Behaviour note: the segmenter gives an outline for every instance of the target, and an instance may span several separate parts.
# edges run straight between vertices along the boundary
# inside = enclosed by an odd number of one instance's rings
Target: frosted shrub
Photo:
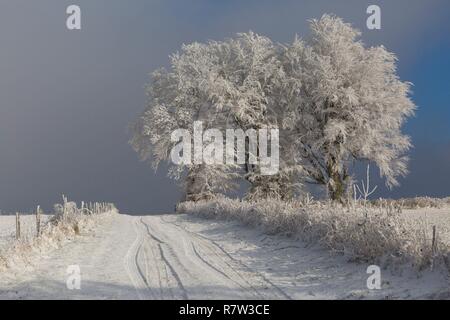
[[[205,217],[223,219],[236,219],[248,225],[260,227],[267,233],[283,234],[296,237],[310,244],[319,244],[335,252],[344,254],[353,260],[390,265],[400,263],[410,263],[419,270],[445,260],[450,248],[439,241],[436,246],[437,250],[432,252],[430,236],[425,228],[417,223],[406,219],[397,212],[383,208],[371,208],[356,204],[347,207],[333,202],[310,202],[306,205],[299,202],[261,201],[253,203],[225,198],[221,198],[212,201],[186,202],[179,204],[177,209],[178,213],[192,213]]]
[[[28,235],[14,242],[12,246],[8,248],[3,252],[0,252],[0,271],[14,264],[19,263],[28,265],[29,257],[30,253],[45,251],[59,246],[64,242],[72,239],[83,231],[89,230],[97,224],[101,215],[108,213],[117,213],[118,211],[113,204],[101,203],[94,204],[95,211],[93,208],[85,210],[78,209],[75,202],[68,202],[66,201],[62,204],[54,204],[54,214],[45,224],[41,226],[41,231],[39,236],[32,236]]]
[[[54,214],[57,215],[62,215],[64,210],[64,209],[63,205],[58,203],[59,204],[54,204],[53,209]]]

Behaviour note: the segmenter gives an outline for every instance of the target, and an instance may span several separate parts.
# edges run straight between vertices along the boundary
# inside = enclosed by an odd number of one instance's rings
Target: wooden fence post
[[[21,236],[20,221],[20,216],[19,212],[16,212],[16,240],[19,240]]]
[[[432,253],[431,262],[431,270],[435,269],[434,268],[434,262],[435,258],[437,255],[437,232],[436,227],[437,226],[433,225],[432,232],[432,242],[431,249]]]
[[[432,231],[432,251],[433,257],[436,253],[437,249],[437,234],[436,227],[434,224]]]
[[[41,232],[41,216],[40,207],[38,204],[36,212],[36,229],[37,237],[39,237]]]
[[[65,195],[61,196],[63,197],[63,219],[65,219],[67,214],[67,203],[68,201],[66,196]]]

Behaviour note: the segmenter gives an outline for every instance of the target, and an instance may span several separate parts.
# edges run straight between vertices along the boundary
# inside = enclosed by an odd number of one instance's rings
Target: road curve
[[[234,258],[215,242],[188,230],[181,225],[164,219],[172,215],[158,215],[136,216],[114,214],[104,218],[93,234],[87,234],[37,259],[29,270],[14,270],[0,278],[0,299],[188,299],[289,299],[289,296],[259,273]],[[67,283],[71,276],[67,268],[74,265],[80,268],[80,289],[69,289]]]
[[[31,253],[27,265],[14,265],[6,272],[0,273],[0,299],[139,299],[143,300],[178,299],[394,299],[404,299],[432,297],[438,292],[448,292],[448,280],[436,272],[422,277],[396,276],[382,271],[383,290],[368,290],[367,285],[367,265],[350,263],[344,257],[331,254],[323,249],[307,247],[301,241],[277,235],[268,235],[257,229],[245,227],[236,222],[207,220],[188,215],[148,215],[134,216],[122,214],[107,214],[98,219],[99,223],[91,231],[76,237],[59,248]],[[69,285],[75,276],[80,279],[79,289]],[[81,274],[74,274],[69,270],[79,270]]]

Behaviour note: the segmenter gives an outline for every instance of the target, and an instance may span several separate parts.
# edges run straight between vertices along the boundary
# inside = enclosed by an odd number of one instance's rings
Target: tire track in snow
[[[247,288],[238,281],[236,280],[231,276],[225,272],[216,267],[212,264],[207,261],[202,255],[198,253],[198,251],[195,246],[195,244],[191,242],[192,246],[192,248],[195,254],[203,263],[207,265],[212,269],[221,274],[228,279],[240,287],[244,290],[248,290]],[[254,290],[256,294],[256,298],[260,298],[262,297],[256,289],[252,287],[250,283],[243,278],[241,277],[244,281],[246,283]],[[237,273],[234,269],[233,271]],[[241,276],[240,273],[239,276]]]
[[[268,287],[272,287],[283,299],[287,299],[291,300],[292,298],[279,287],[269,280],[269,279],[259,272],[250,268],[250,267],[238,260],[232,256],[221,246],[215,241],[200,234],[191,231],[179,224],[175,222],[166,220],[162,217],[159,217],[161,221],[167,224],[173,225],[184,232],[189,234],[198,239],[202,243],[207,246],[211,244],[220,251],[228,258],[233,262],[237,264],[247,271],[251,275],[255,276],[260,279],[260,282],[267,284]],[[220,255],[215,252],[215,250],[211,250],[217,257],[223,261],[247,283],[256,291],[260,294],[259,290],[254,287],[244,276],[233,267],[224,260]]]
[[[161,266],[158,266],[156,271],[158,276],[158,281],[160,288],[161,296],[162,300],[164,298],[163,289],[168,289],[171,293],[172,298],[176,298],[172,288],[169,285],[171,276],[174,279],[179,289],[179,294],[182,299],[188,299],[187,291],[184,286],[180,276],[176,270],[167,257],[167,254],[172,254],[177,261],[180,266],[181,263],[173,251],[168,244],[159,238],[150,230],[150,227],[141,217],[140,222],[146,229],[146,235],[149,241],[150,245],[156,245],[156,250],[151,250],[153,251],[154,262],[157,262],[154,260],[159,260],[163,262],[163,267],[165,270],[165,276],[164,281],[166,284],[165,288],[163,288],[161,278]],[[155,251],[157,252],[159,259],[155,256]]]
[[[167,264],[171,269],[172,273],[176,274],[181,284],[188,283],[190,289],[183,288],[188,296],[199,297],[198,287],[200,286],[202,295],[216,297],[218,289],[222,291],[228,289],[234,291],[238,289],[236,293],[239,297],[252,298],[263,298],[256,290],[253,294],[247,283],[242,284],[237,281],[230,275],[209,263],[204,259],[201,256],[193,246],[194,242],[191,241],[192,237],[186,238],[186,232],[181,232],[171,224],[169,229],[164,228],[160,230],[158,228],[164,225],[158,217],[151,223],[142,222],[147,225],[147,229],[153,239],[156,239],[161,246],[162,254],[165,259]],[[233,299],[236,295],[229,294]],[[168,259],[165,253],[169,254]],[[228,267],[224,269],[230,271]],[[236,286],[230,285],[235,284]]]
[[[181,290],[182,295],[184,300],[188,299],[188,296],[185,288],[178,274],[174,268],[167,259],[164,254],[164,252],[161,244],[158,244],[159,250],[160,250],[160,254],[167,267],[168,267],[176,281],[177,281],[178,285]]]
[[[135,289],[140,300],[145,300],[149,299],[149,295],[154,299],[154,295],[151,291],[151,288],[148,283],[146,278],[141,269],[138,261],[139,253],[142,248],[144,241],[144,237],[143,233],[137,225],[136,220],[133,220],[133,227],[136,233],[136,238],[124,258],[124,265],[128,275]],[[149,294],[147,296],[147,291]]]

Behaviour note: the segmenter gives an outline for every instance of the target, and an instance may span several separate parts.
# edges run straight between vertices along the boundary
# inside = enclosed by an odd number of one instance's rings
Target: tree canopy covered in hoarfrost
[[[286,110],[289,114],[284,124],[293,134],[292,141],[296,146],[299,160],[306,173],[305,178],[328,186],[331,198],[339,199],[343,196],[350,177],[350,167],[356,160],[367,160],[375,163],[389,186],[398,185],[397,177],[407,174],[407,158],[404,154],[411,146],[409,138],[401,133],[401,128],[407,117],[413,115],[415,107],[409,97],[410,83],[400,81],[396,73],[396,57],[382,46],[367,48],[358,39],[361,33],[336,17],[325,15],[319,20],[311,20],[312,36],[306,41],[296,39],[292,45],[285,47],[281,56],[287,77],[281,109]]]
[[[326,15],[310,21],[311,35],[304,40],[297,38],[289,45],[274,44],[269,38],[251,32],[240,34],[230,40],[184,45],[181,51],[171,56],[171,70],[160,69],[154,72],[152,82],[148,87],[148,105],[134,125],[134,133],[131,144],[144,160],[152,159],[155,169],[161,161],[170,161],[170,153],[176,142],[171,142],[171,132],[180,128],[192,133],[194,121],[202,121],[207,127],[222,130],[237,128],[244,130],[266,128],[278,128],[280,133],[280,171],[272,176],[262,176],[258,165],[247,163],[243,165],[218,164],[210,165],[203,164],[171,165],[169,172],[171,176],[184,182],[186,189],[186,198],[191,200],[213,197],[216,193],[233,189],[238,178],[243,178],[251,184],[247,195],[249,199],[269,198],[288,198],[295,195],[297,188],[312,183],[323,185],[332,199],[341,200],[347,195],[352,179],[352,169],[355,163],[362,160],[374,163],[390,187],[398,184],[398,177],[407,174],[407,152],[411,145],[409,138],[400,131],[406,119],[414,114],[415,106],[409,97],[410,83],[401,81],[396,74],[396,57],[382,46],[366,48],[359,38],[361,33],[335,16]],[[246,160],[250,155],[246,149]]]

